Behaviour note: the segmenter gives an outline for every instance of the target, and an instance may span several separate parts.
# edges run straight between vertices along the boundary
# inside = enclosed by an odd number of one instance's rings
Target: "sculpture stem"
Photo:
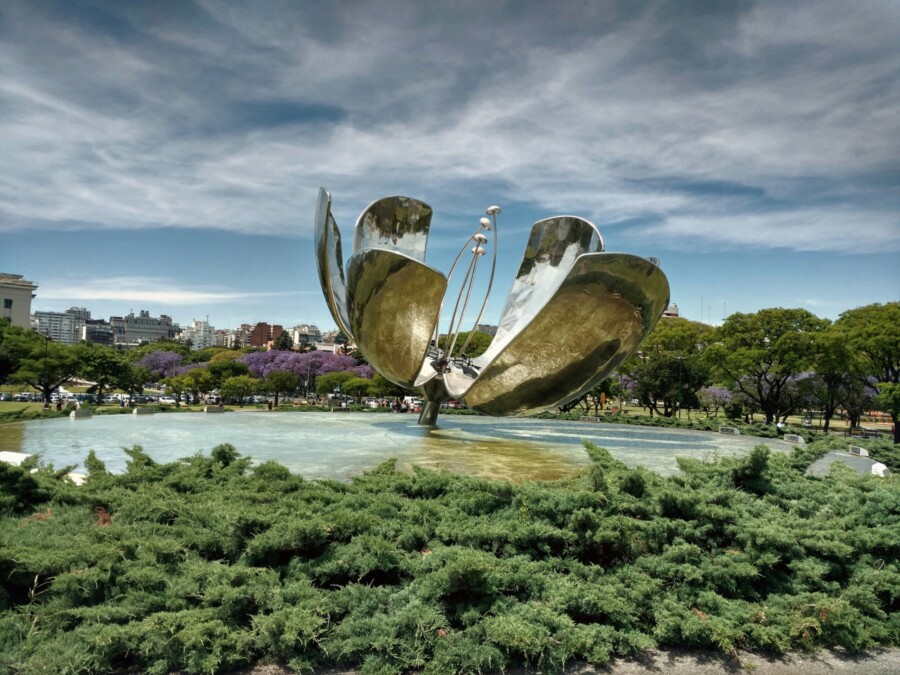
[[[423,403],[418,421],[418,424],[426,426],[435,426],[442,403],[450,397],[443,381],[440,377],[435,377],[424,384],[421,388],[424,394]]]

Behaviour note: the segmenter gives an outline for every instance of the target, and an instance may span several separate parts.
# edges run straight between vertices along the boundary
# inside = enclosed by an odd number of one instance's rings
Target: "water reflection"
[[[79,471],[90,449],[113,471],[123,471],[128,458],[121,448],[139,445],[158,462],[167,462],[200,452],[207,453],[219,443],[229,443],[258,462],[274,459],[303,476],[347,479],[394,457],[402,469],[416,465],[475,475],[513,480],[555,479],[570,475],[589,463],[582,444],[586,439],[610,450],[615,457],[633,467],[639,464],[665,475],[677,472],[676,456],[704,459],[723,454],[744,454],[758,443],[759,439],[678,430],[546,420],[453,416],[443,416],[437,429],[418,426],[413,415],[362,413],[287,413],[250,411],[223,415],[179,414],[96,416],[87,420],[55,419],[0,425],[0,449],[42,454],[43,459],[57,467],[76,465]],[[777,441],[765,441],[775,450],[789,450],[791,446]]]

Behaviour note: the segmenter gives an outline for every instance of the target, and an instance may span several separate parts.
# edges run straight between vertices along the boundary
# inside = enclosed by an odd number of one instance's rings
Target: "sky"
[[[3,0],[0,11],[0,272],[19,274],[39,285],[32,309],[59,311],[79,305],[101,318],[141,311],[167,314],[183,325],[205,318],[217,329],[261,321],[288,326],[310,322],[325,330],[335,327],[320,290],[312,246],[317,189],[327,187],[348,255],[356,217],[370,202],[387,195],[413,196],[434,208],[426,263],[445,272],[489,205],[500,204],[497,276],[482,322],[496,323],[534,222],[558,214],[580,215],[597,225],[610,251],[658,257],[682,316],[718,325],[728,313],[797,306],[832,320],[851,307],[900,299],[900,2],[644,2],[277,2]]]

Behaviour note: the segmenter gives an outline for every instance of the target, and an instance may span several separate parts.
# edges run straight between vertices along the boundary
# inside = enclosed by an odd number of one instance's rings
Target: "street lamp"
[[[49,343],[50,339],[48,333],[41,333],[45,338],[45,349],[43,367],[43,380],[42,385],[44,402],[43,409],[47,411],[50,407],[50,399],[48,383],[48,361]]]

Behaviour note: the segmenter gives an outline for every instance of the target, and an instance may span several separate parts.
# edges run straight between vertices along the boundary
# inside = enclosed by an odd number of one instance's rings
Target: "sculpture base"
[[[436,377],[427,382],[422,388],[423,394],[423,403],[418,421],[418,425],[431,426],[435,426],[443,402],[450,398],[443,381]]]

